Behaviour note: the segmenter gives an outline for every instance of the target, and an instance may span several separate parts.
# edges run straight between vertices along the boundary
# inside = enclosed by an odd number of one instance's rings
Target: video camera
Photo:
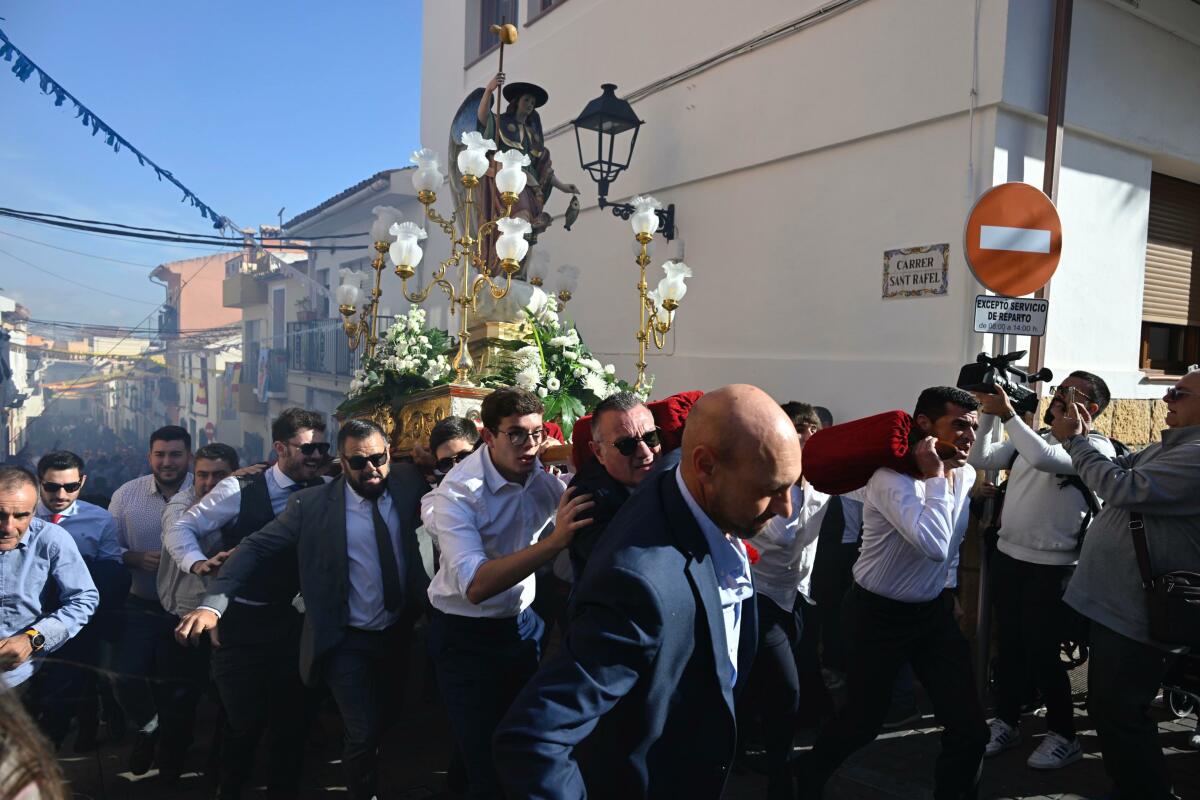
[[[981,352],[975,362],[962,366],[955,386],[968,391],[995,394],[995,387],[1000,386],[1009,397],[1016,412],[1022,414],[1036,412],[1039,397],[1023,384],[1052,380],[1053,374],[1047,367],[1031,375],[1013,366],[1013,363],[1025,357],[1027,351],[1016,351],[995,357]],[[1011,375],[1015,380],[1006,379],[1005,375]]]

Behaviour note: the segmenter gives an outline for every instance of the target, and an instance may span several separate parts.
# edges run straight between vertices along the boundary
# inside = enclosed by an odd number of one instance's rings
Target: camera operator
[[[1093,415],[1080,403],[1072,416],[1060,416],[1051,428],[1069,454],[1081,480],[1107,503],[1093,522],[1065,596],[1066,603],[1091,620],[1088,699],[1089,717],[1095,723],[1106,769],[1120,796],[1153,799],[1173,797],[1166,762],[1157,739],[1157,726],[1147,713],[1163,680],[1172,654],[1183,648],[1157,640],[1151,635],[1149,607],[1133,543],[1131,524],[1139,514],[1146,535],[1152,571],[1157,575],[1173,571],[1200,572],[1200,371],[1195,368],[1166,391],[1164,398],[1168,408],[1161,440],[1136,453],[1112,459],[1099,452],[1089,434]]]
[[[1021,744],[1019,728],[1022,696],[1032,677],[1046,704],[1048,733],[1026,762],[1033,769],[1059,769],[1082,758],[1082,749],[1076,735],[1069,678],[1060,661],[1059,652],[1066,630],[1067,609],[1060,599],[1078,558],[1081,536],[1087,528],[1095,502],[1086,488],[1065,479],[1077,475],[1069,456],[1052,432],[1034,432],[1016,413],[1008,394],[997,384],[993,394],[975,393],[981,404],[981,444],[974,449],[968,462],[978,469],[1009,470],[997,550],[990,559],[990,574],[998,632],[997,715],[990,723],[990,739],[985,752],[989,757]],[[1076,370],[1056,390],[1043,420],[1048,424],[1065,415],[1067,398],[1072,392],[1094,417],[1109,404],[1110,392],[1103,379],[1090,373]],[[1094,449],[1108,458],[1116,455],[1112,443],[1102,435],[1093,433],[1090,437]],[[1009,437],[1003,442],[988,441],[997,418]]]

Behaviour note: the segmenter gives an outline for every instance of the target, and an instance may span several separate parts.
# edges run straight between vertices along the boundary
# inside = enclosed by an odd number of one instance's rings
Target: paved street
[[[830,787],[827,797],[851,800],[918,800],[932,797],[933,766],[939,747],[940,732],[928,714],[912,729],[887,734],[848,761]],[[163,787],[154,770],[138,779],[125,771],[132,734],[119,743],[103,743],[97,753],[74,756],[70,737],[59,756],[77,798],[101,800],[137,800],[157,798],[196,800],[213,796],[213,789],[199,772],[214,725],[213,710],[206,704],[189,763],[189,770],[175,788]],[[381,800],[456,797],[446,792],[445,775],[448,731],[439,707],[424,697],[424,665],[416,663],[404,723],[390,734],[384,749],[383,785],[390,788]],[[1043,721],[1028,715],[1023,723],[1023,745],[985,762],[982,797],[988,800],[1042,798],[1100,797],[1108,790],[1094,732],[1082,711],[1077,709],[1079,729],[1086,754],[1084,760],[1057,772],[1040,772],[1027,768],[1024,763],[1044,728]],[[339,759],[340,725],[335,709],[328,703],[321,717],[320,731],[312,736],[307,767],[305,798],[345,797]],[[1178,794],[1183,798],[1200,798],[1200,754],[1186,747],[1195,718],[1176,721],[1166,710],[1156,709],[1163,747],[1167,752]],[[764,797],[766,782],[762,776],[750,773],[733,776],[725,796],[729,800],[747,800]],[[799,747],[810,744],[803,736],[796,740]]]

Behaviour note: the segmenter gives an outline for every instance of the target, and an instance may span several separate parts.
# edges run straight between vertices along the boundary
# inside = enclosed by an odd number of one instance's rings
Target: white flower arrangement
[[[449,336],[444,330],[426,328],[427,315],[423,309],[414,304],[406,315],[396,315],[391,325],[383,332],[372,356],[364,357],[349,386],[347,402],[343,404],[343,411],[365,406],[373,402],[394,403],[405,395],[447,382],[454,373],[447,355]]]

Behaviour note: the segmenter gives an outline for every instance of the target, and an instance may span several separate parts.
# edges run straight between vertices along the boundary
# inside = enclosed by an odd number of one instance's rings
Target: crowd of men
[[[273,462],[243,467],[232,447],[214,442],[194,451],[186,429],[168,425],[150,435],[147,473],[115,488],[107,509],[80,498],[90,477],[85,458],[64,449],[43,454],[35,469],[0,466],[0,673],[57,748],[76,725],[76,749],[94,746],[98,718],[123,719],[137,733],[128,769],[171,784],[186,768],[202,697],[218,699],[220,732],[209,765],[220,799],[247,793],[262,737],[268,797],[298,797],[305,782],[305,742],[323,699],[332,698],[343,724],[343,773],[352,799],[388,796],[379,779],[380,742],[400,715],[419,624],[454,744],[451,773],[469,798],[720,797],[734,764],[753,740],[761,744],[769,798],[817,798],[845,758],[877,736],[916,676],[944,733],[934,776],[937,798],[976,798],[985,758],[1017,745],[1031,682],[1046,707],[1046,734],[1027,761],[1032,769],[1062,769],[1081,757],[1068,680],[1057,654],[1064,638],[1090,645],[1089,709],[1109,776],[1122,799],[1174,796],[1149,710],[1170,662],[1185,648],[1154,639],[1130,534],[1131,515],[1145,524],[1156,571],[1200,571],[1200,370],[1169,388],[1163,441],[1126,455],[1091,425],[1110,400],[1099,376],[1077,371],[1055,389],[1040,432],[1016,414],[1007,396],[933,386],[915,401],[906,468],[876,468],[864,488],[842,497],[821,493],[805,479],[803,450],[828,413],[803,403],[780,404],[752,385],[724,386],[688,404],[685,424],[666,432],[636,395],[616,394],[596,407],[575,475],[545,469],[539,457],[553,440],[537,395],[513,387],[489,394],[476,422],[452,416],[437,423],[415,463],[393,461],[385,431],[368,419],[345,420],[331,445],[322,415],[292,407],[272,423]],[[974,499],[999,503],[1005,509],[988,542],[999,646],[995,717],[988,722],[959,620],[957,566]],[[800,726],[820,727],[813,748],[796,758],[792,741]],[[1008,474],[1006,486],[976,480],[976,468]]]

